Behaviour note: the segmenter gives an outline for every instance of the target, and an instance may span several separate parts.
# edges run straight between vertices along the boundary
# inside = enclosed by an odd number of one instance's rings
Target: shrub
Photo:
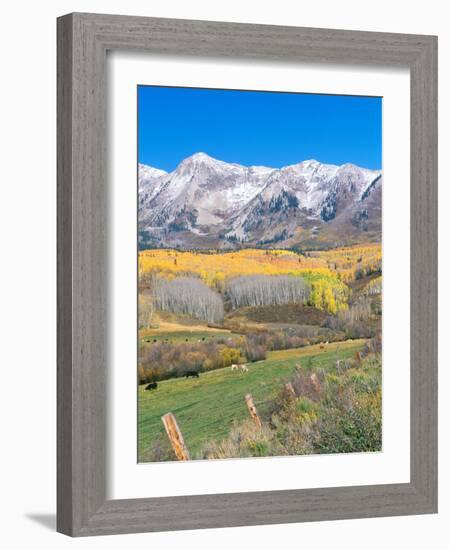
[[[204,370],[212,370],[225,367],[235,363],[241,362],[246,348],[246,338],[238,338],[235,342],[231,339],[218,339],[214,341],[186,342],[181,343],[165,342],[158,341],[150,345],[142,346],[139,351],[139,358],[138,375],[140,383],[144,383],[148,380],[163,380],[175,377],[184,376],[186,371],[191,370],[199,371]]]
[[[381,424],[381,359],[379,354],[371,353],[358,362],[348,360],[339,374],[327,373],[319,369],[300,369],[290,381],[294,390],[293,393],[284,386],[279,390],[274,399],[270,400],[264,408],[262,427],[261,430],[250,420],[234,425],[229,436],[220,442],[209,442],[203,448],[199,458],[229,458],[234,457],[294,455],[318,453],[339,453],[377,451],[381,450],[382,439]],[[316,375],[315,384],[311,379],[312,372]]]
[[[245,348],[245,355],[248,362],[254,362],[266,359],[266,349],[264,346],[255,344],[250,342],[248,342]]]
[[[381,320],[381,307],[378,306],[378,297],[362,296],[347,309],[340,311],[336,316],[328,317],[323,326],[331,329],[335,331],[344,331],[346,338],[372,338],[376,335],[380,328]]]
[[[342,376],[326,376],[327,390],[323,400],[321,412],[314,430],[313,445],[317,452],[324,453],[337,453],[379,451],[382,443],[381,420],[381,358],[379,354],[371,354],[363,358],[357,369],[353,367],[345,371]]]
[[[278,456],[286,453],[279,443],[275,436],[274,432],[264,425],[259,429],[252,420],[247,420],[239,424],[235,424],[232,429],[228,437],[219,442],[209,442],[205,444],[198,454],[198,458],[213,459],[253,457]]]
[[[228,346],[223,346],[220,350],[220,356],[222,360],[223,366],[224,367],[240,362],[241,358],[240,350],[232,348]]]
[[[382,441],[381,422],[381,396],[379,388],[375,394],[357,398],[353,396],[338,404],[338,406],[325,408],[317,423],[314,433],[313,442],[314,448],[321,453],[342,453],[376,451],[381,450]]]
[[[365,353],[368,354],[380,354],[382,350],[382,336],[380,332],[378,332],[375,336],[366,342],[365,347]]]
[[[318,402],[321,398],[323,390],[324,376],[321,372],[314,371],[315,377],[313,380],[310,371],[301,370],[296,373],[291,382],[295,392],[298,397],[306,398],[313,402]]]
[[[176,456],[167,438],[157,438],[150,446],[139,453],[139,462],[153,462],[172,461],[176,461]]]
[[[204,363],[207,357],[204,353],[197,351],[189,351],[182,357],[182,361],[185,367],[185,370],[193,370],[197,371],[202,369]]]

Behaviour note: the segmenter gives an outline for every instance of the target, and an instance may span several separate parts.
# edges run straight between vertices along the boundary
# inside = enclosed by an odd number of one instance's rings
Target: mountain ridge
[[[254,246],[295,247],[327,247],[366,241],[379,241],[381,237],[381,198],[382,174],[380,170],[372,170],[349,163],[341,165],[326,164],[312,159],[278,168],[263,166],[246,166],[216,159],[201,151],[182,160],[174,170],[169,173],[144,164],[139,164],[139,245],[143,248],[166,247],[180,247],[197,249],[214,248],[222,249]]]

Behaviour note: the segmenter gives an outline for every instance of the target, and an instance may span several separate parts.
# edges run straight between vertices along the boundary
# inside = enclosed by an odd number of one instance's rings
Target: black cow
[[[149,391],[157,389],[158,385],[155,381],[150,383],[145,387],[145,391]]]
[[[185,373],[185,377],[187,378],[192,377],[199,378],[199,373],[196,371],[188,371]]]

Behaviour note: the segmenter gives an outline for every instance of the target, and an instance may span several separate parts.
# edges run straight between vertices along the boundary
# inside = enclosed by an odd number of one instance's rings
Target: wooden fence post
[[[163,423],[168,436],[171,443],[174,451],[178,460],[190,460],[190,456],[188,450],[186,446],[181,432],[177,423],[175,416],[169,412],[161,417]]]
[[[310,377],[310,379],[313,385],[316,392],[319,393],[320,393],[321,389],[320,381],[315,373],[312,373]]]
[[[250,414],[256,425],[260,428],[261,428],[261,421],[258,414],[251,394],[246,394],[245,398],[248,409]]]

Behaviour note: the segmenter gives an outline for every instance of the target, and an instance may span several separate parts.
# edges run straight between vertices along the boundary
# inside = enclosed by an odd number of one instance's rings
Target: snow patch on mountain
[[[186,158],[170,173],[139,163],[139,229],[157,240],[165,236],[169,241],[176,232],[176,243],[189,238],[189,234],[205,243],[210,241],[211,246],[230,241],[262,243],[292,238],[298,228],[313,223],[329,223],[337,217],[347,210],[352,212],[356,205],[366,200],[376,186],[381,184],[380,172],[362,168],[350,163],[340,166],[322,163],[313,159],[280,168],[260,166],[247,166],[221,161],[201,152]],[[378,214],[380,208],[369,207]],[[376,194],[369,204],[378,200]]]
[[[161,178],[168,173],[164,171],[141,163],[138,164],[138,184],[139,204],[150,201],[160,190]]]

